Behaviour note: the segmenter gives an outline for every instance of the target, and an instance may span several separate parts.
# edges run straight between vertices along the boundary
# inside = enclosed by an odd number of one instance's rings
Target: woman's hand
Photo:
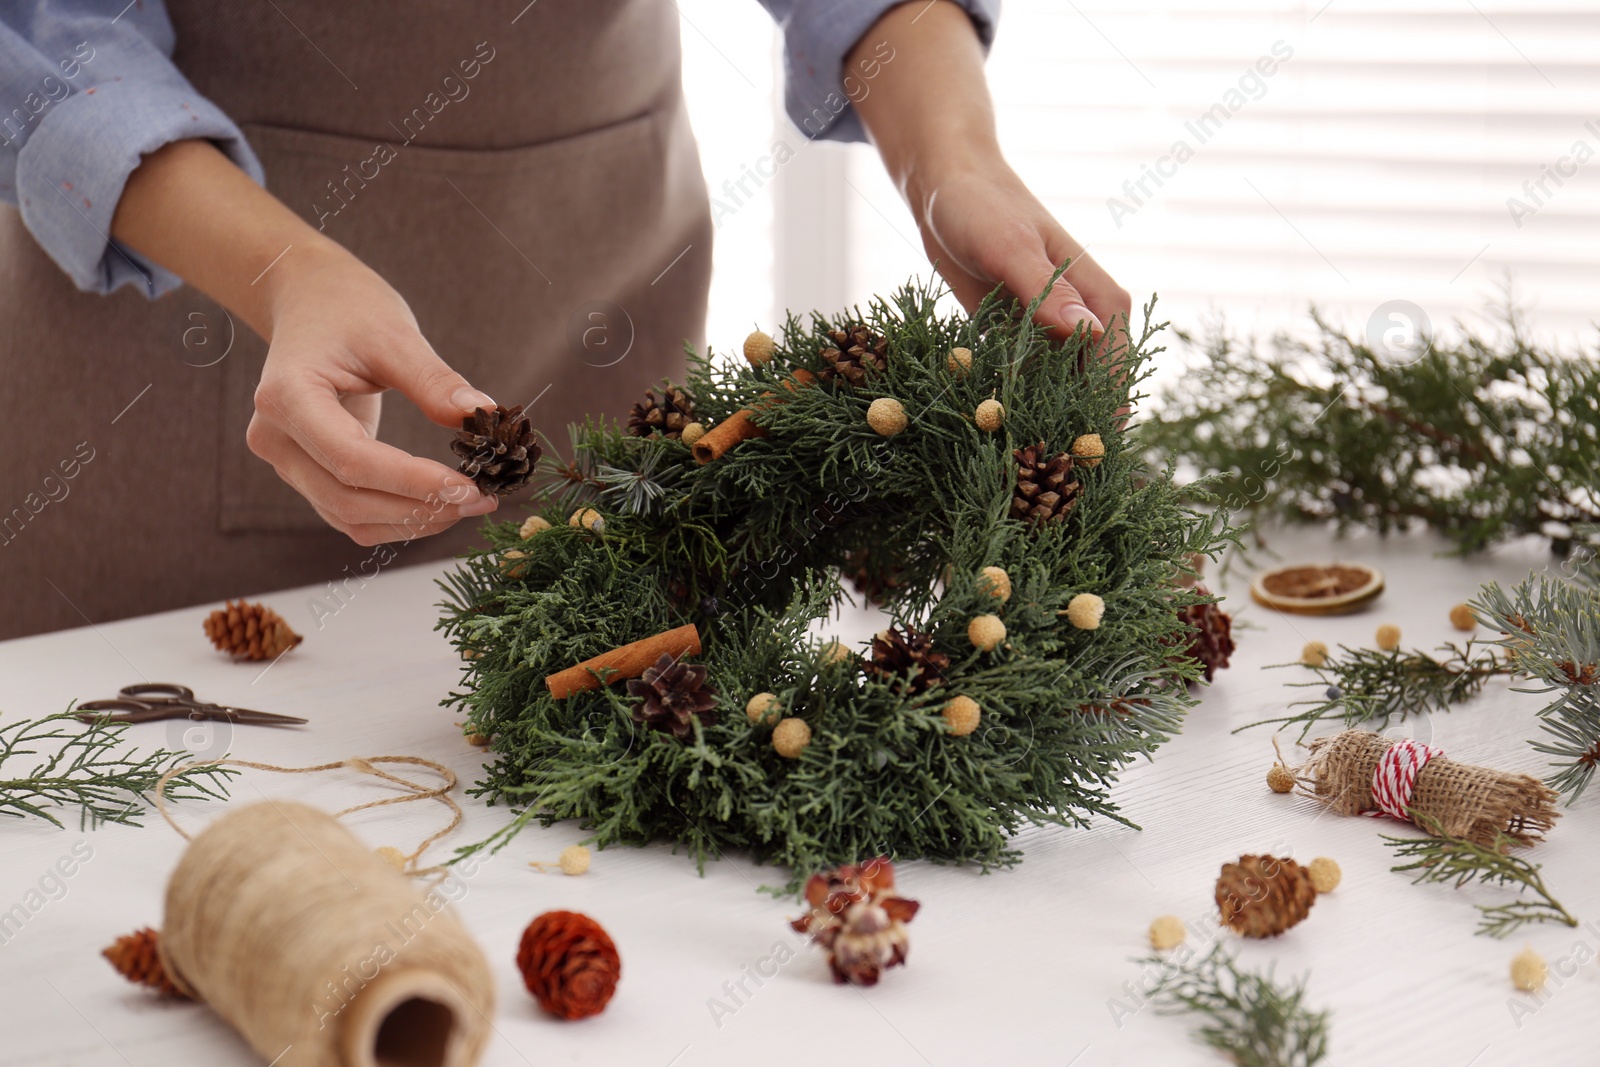
[[[256,410],[245,435],[250,449],[307,499],[327,523],[365,546],[439,533],[460,519],[494,511],[498,500],[480,494],[469,479],[434,461],[415,457],[375,439],[383,390],[393,387],[406,394],[433,422],[457,427],[464,412],[494,403],[442,362],[423,338],[407,305],[387,283],[340,247],[330,244],[295,257],[297,249],[273,268],[271,342],[255,397]]]
[[[326,522],[365,546],[441,532],[462,518],[494,511],[498,500],[481,495],[469,479],[436,462],[415,457],[376,440],[382,391],[392,388],[404,393],[434,422],[454,428],[476,406],[494,404],[434,354],[401,296],[353,255],[311,227],[250,179],[207,141],[181,141],[148,154],[130,177],[113,219],[112,236],[177,274],[221,303],[270,343],[246,437],[250,448],[311,503]]]
[[[982,48],[967,13],[955,3],[903,3],[885,12],[846,57],[845,86],[890,174],[913,212],[927,252],[968,312],[998,284],[1026,303],[1045,290],[1058,266],[1071,259],[1071,265],[1036,313],[1037,320],[1065,335],[1084,322],[1097,335],[1112,327],[1125,331],[1132,300],[1043,207],[1001,157],[983,66]]]

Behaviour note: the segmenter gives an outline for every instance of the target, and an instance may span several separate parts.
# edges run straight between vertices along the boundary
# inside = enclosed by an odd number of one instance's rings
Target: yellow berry
[[[775,694],[768,692],[760,692],[751,697],[746,706],[747,717],[752,724],[770,723],[777,720],[781,715],[782,708],[780,700]]]
[[[1375,638],[1378,648],[1384,651],[1394,651],[1398,649],[1401,643],[1401,631],[1399,627],[1393,624],[1382,624],[1376,630]]]
[[[1302,663],[1308,666],[1317,667],[1325,665],[1329,656],[1329,650],[1327,645],[1320,641],[1312,641],[1304,644],[1300,658]]]
[[[1068,620],[1076,629],[1093,630],[1099,627],[1104,614],[1105,606],[1103,599],[1096,594],[1088,593],[1079,593],[1068,602],[1067,613]]]
[[[942,709],[942,714],[950,733],[956,736],[965,736],[974,732],[978,727],[981,716],[981,709],[977,702],[964,695],[959,695],[947,702]]]
[[[1309,875],[1315,889],[1319,894],[1332,892],[1342,881],[1342,872],[1337,862],[1327,857],[1315,857],[1308,866]]]
[[[1292,792],[1296,784],[1296,777],[1292,771],[1281,763],[1274,763],[1267,775],[1267,783],[1273,792],[1281,794]]]
[[[509,577],[520,577],[526,573],[526,564],[506,563],[505,561],[525,559],[526,553],[512,548],[502,553],[501,571]]]
[[[798,759],[811,742],[812,730],[804,720],[792,717],[783,719],[773,730],[772,745],[780,756],[790,759]]]
[[[900,401],[889,397],[880,397],[870,403],[867,414],[867,421],[873,430],[883,436],[893,436],[905,430],[908,423],[906,412]]]
[[[972,644],[981,651],[991,651],[1005,639],[1007,631],[1003,621],[993,614],[981,614],[973,618],[968,625],[967,634]]]
[[[1151,923],[1148,934],[1151,945],[1156,951],[1165,951],[1176,947],[1184,942],[1187,932],[1184,922],[1176,915],[1162,915]]]
[[[591,860],[591,851],[583,845],[570,845],[560,853],[558,861],[560,868],[565,875],[574,876],[584,874],[589,868]]]
[[[1005,415],[1005,408],[996,399],[986,399],[977,406],[975,413],[975,422],[979,429],[985,432],[993,432],[999,429],[1003,423]]]
[[[569,526],[577,528],[584,528],[595,534],[603,534],[605,525],[603,516],[593,508],[581,508],[573,513],[569,519]]]
[[[1535,992],[1543,988],[1547,979],[1548,969],[1545,960],[1530,947],[1526,947],[1511,960],[1510,973],[1514,986],[1521,991]]]
[[[1476,628],[1477,622],[1472,608],[1467,603],[1459,603],[1450,609],[1449,616],[1450,621],[1456,629],[1465,632],[1470,632]]]
[[[821,647],[821,659],[823,663],[828,664],[845,662],[854,658],[854,653],[845,645],[837,640],[831,640]]]
[[[954,347],[950,352],[947,358],[947,368],[952,374],[963,375],[971,368],[973,356],[971,350],[964,347]]]
[[[1075,464],[1091,468],[1097,467],[1101,462],[1105,454],[1104,444],[1099,434],[1092,433],[1082,435],[1075,439],[1069,449]]]
[[[397,870],[404,871],[407,861],[406,856],[398,849],[392,846],[381,846],[375,850],[376,854],[382,858]]]
[[[688,446],[692,446],[700,440],[707,432],[705,426],[699,422],[693,422],[685,425],[680,434],[682,443]]]
[[[476,747],[487,747],[491,742],[491,738],[485,735],[474,732],[470,732],[464,735],[468,743]]]
[[[1008,574],[1003,568],[996,566],[984,566],[979,573],[978,586],[979,590],[987,593],[1002,602],[1008,601],[1012,594],[1012,585]]]
[[[519,536],[525,540],[551,528],[551,524],[540,516],[534,515],[527,518],[522,524],[519,530]]]
[[[775,351],[775,343],[774,338],[763,331],[757,330],[747,336],[743,345],[743,353],[752,366],[762,366],[771,361]]]

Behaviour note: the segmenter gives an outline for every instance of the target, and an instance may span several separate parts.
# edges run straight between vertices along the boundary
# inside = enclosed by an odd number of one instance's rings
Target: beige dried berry
[[[1071,599],[1066,610],[1068,620],[1076,629],[1093,630],[1099,627],[1104,614],[1105,604],[1102,598],[1093,593],[1080,593]]]
[[[820,652],[821,661],[825,664],[842,663],[850,661],[854,658],[854,653],[845,645],[837,640],[830,640],[821,647]]]
[[[1450,609],[1449,616],[1450,621],[1455,629],[1465,632],[1473,631],[1478,624],[1472,608],[1467,603],[1459,603]]]
[[[999,429],[1003,423],[1005,415],[1004,407],[996,400],[991,398],[980,402],[975,411],[975,422],[979,429],[985,432],[993,432]]]
[[[1009,600],[1012,594],[1012,585],[1008,574],[1003,568],[996,566],[985,566],[979,571],[978,586],[979,590],[987,593],[1003,603]]]
[[[894,436],[907,428],[908,420],[904,407],[898,400],[888,397],[879,397],[870,404],[867,413],[867,422],[872,429],[882,436]]]
[[[1327,645],[1320,641],[1311,641],[1304,645],[1301,654],[1300,659],[1303,664],[1313,667],[1320,667],[1326,664],[1329,656],[1329,650]]]
[[[781,716],[782,706],[778,697],[770,692],[760,692],[751,697],[746,706],[747,719],[753,724],[765,724],[776,722]]]
[[[1151,923],[1148,934],[1151,945],[1156,951],[1165,951],[1176,947],[1184,942],[1187,932],[1185,924],[1177,915],[1162,915]]]
[[[1266,779],[1270,789],[1275,793],[1284,794],[1291,792],[1295,787],[1297,779],[1293,771],[1280,762],[1275,762],[1269,770]]]
[[[682,443],[691,447],[703,437],[707,431],[704,425],[699,422],[691,422],[684,427],[680,434]]]
[[[1006,636],[1006,628],[1002,620],[993,614],[981,614],[970,620],[966,631],[971,643],[981,651],[990,651],[1002,643]]]
[[[592,508],[580,508],[569,517],[569,526],[577,528],[584,528],[595,534],[602,534],[605,526],[603,516],[596,510]]]
[[[376,854],[387,862],[395,869],[403,872],[407,863],[407,858],[403,852],[392,846],[381,846],[375,849]]]
[[[946,703],[941,711],[950,733],[956,736],[965,736],[974,732],[978,727],[981,717],[981,709],[977,702],[964,695],[958,695]]]
[[[583,845],[570,845],[559,854],[558,863],[563,874],[570,876],[575,876],[583,874],[589,869],[591,861],[591,851]]]
[[[1379,626],[1376,631],[1375,638],[1377,646],[1381,651],[1396,651],[1401,645],[1401,630],[1397,625],[1385,623]]]
[[[551,524],[541,516],[535,515],[529,517],[524,521],[519,529],[519,536],[525,540],[551,528]]]
[[[762,366],[770,362],[775,352],[775,342],[773,337],[761,330],[756,330],[749,334],[743,344],[743,354],[752,366]]]
[[[962,347],[955,347],[950,351],[946,362],[948,370],[954,374],[963,375],[969,371],[972,365],[973,355],[969,348]]]
[[[1342,872],[1337,862],[1328,857],[1315,857],[1307,867],[1313,885],[1319,894],[1332,892],[1342,881]]]
[[[1536,992],[1544,987],[1548,975],[1548,968],[1544,959],[1530,947],[1526,947],[1511,960],[1510,973],[1514,986],[1521,991]]]
[[[812,730],[804,720],[792,717],[783,719],[773,730],[772,745],[780,756],[790,759],[798,759],[811,742]]]
[[[1099,466],[1105,454],[1105,449],[1101,436],[1095,432],[1077,437],[1070,446],[1069,451],[1074,458],[1074,465],[1092,468]]]
[[[527,559],[526,553],[515,549],[510,549],[502,553],[502,561],[500,565],[501,570],[506,576],[514,578],[521,577],[526,573],[527,565],[519,563],[508,563],[507,561]]]

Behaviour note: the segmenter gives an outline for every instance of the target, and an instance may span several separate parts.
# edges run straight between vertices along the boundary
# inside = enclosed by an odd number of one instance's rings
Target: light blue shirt
[[[113,214],[127,180],[144,155],[176,140],[203,138],[213,142],[258,183],[264,181],[261,165],[234,121],[198,93],[171,61],[175,34],[161,0],[0,0],[0,198],[18,207],[28,231],[82,290],[105,293],[133,283],[152,298],[181,285],[183,280],[108,238]],[[861,141],[865,133],[849,101],[860,93],[861,72],[844,72],[844,58],[882,14],[901,0],[759,0],[784,31],[787,109],[790,119],[809,137]],[[969,13],[986,48],[991,43],[1001,0],[957,0]]]

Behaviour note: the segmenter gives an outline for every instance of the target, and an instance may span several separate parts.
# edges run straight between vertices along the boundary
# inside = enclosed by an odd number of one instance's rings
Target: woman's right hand
[[[278,476],[308,500],[324,520],[362,546],[440,533],[462,518],[487,514],[498,506],[497,498],[480,494],[471,480],[439,463],[412,455],[376,440],[382,392],[392,387],[409,397],[430,420],[453,429],[477,406],[493,406],[493,401],[445,364],[421,335],[411,311],[397,292],[353,255],[330,241],[292,247],[268,272],[269,349],[255,395],[255,413],[245,433],[251,452],[272,465]]]

